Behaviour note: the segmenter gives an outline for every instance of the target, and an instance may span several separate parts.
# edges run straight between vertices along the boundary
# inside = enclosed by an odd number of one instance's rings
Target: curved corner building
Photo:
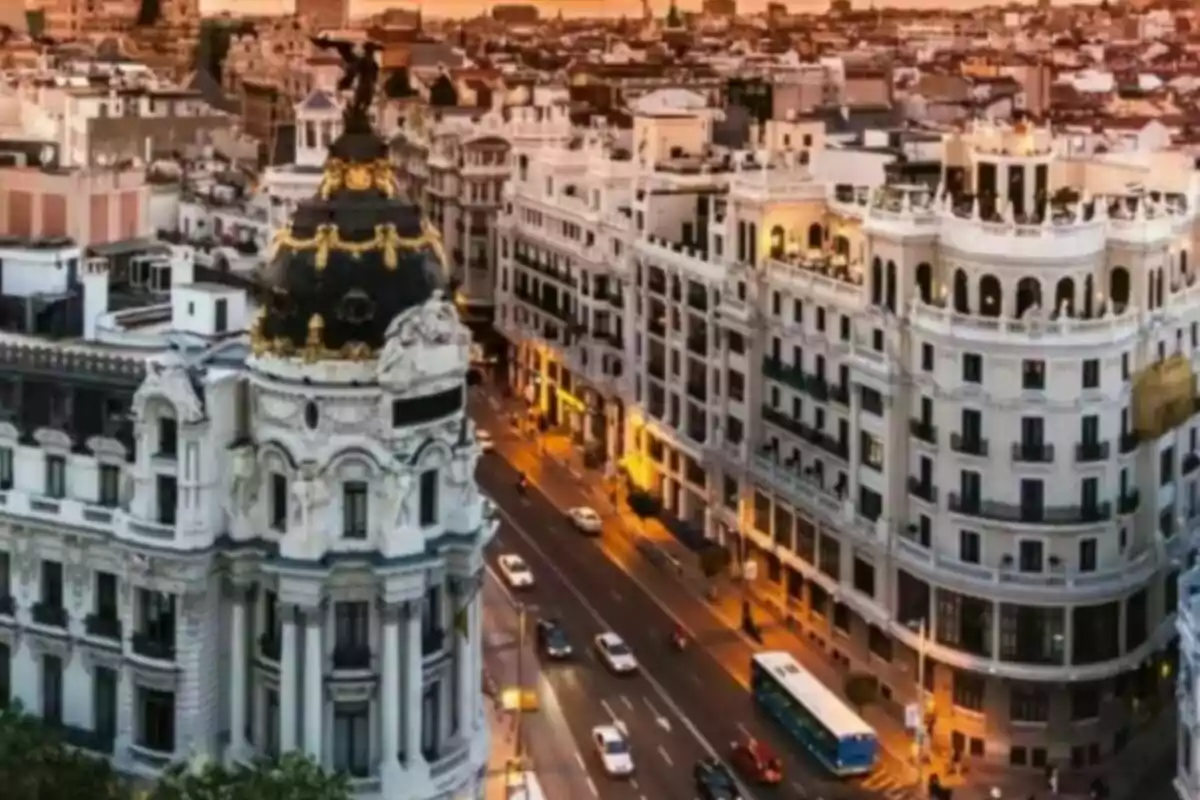
[[[5,409],[15,409],[0,426],[0,692],[61,728],[73,744],[109,755],[120,769],[151,778],[173,761],[196,758],[239,760],[302,749],[327,769],[347,772],[359,798],[481,798],[489,736],[481,702],[480,590],[483,547],[494,532],[494,515],[473,481],[479,447],[464,408],[470,337],[444,292],[441,245],[412,205],[398,199],[385,144],[370,134],[346,134],[334,141],[317,196],[300,203],[270,258],[263,311],[249,325],[246,290],[197,280],[187,248],[171,249],[171,303],[136,310],[138,330],[119,338],[128,310],[107,311],[107,294],[116,281],[104,259],[88,258],[81,270],[86,309],[104,312],[85,326],[85,340],[39,341],[31,336],[0,333]],[[6,271],[26,267],[6,252]]]

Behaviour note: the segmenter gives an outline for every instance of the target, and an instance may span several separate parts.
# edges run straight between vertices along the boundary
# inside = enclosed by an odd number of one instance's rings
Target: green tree
[[[344,775],[324,772],[318,764],[303,754],[294,751],[277,760],[261,759],[252,763],[228,767],[216,762],[175,764],[147,795],[146,800],[351,800],[351,790],[348,778]]]
[[[95,757],[67,745],[57,730],[44,724],[40,719],[28,714],[16,703],[0,711],[0,788],[0,795],[7,800],[58,800],[62,798],[87,798],[91,800],[128,800],[130,796],[128,788],[115,772],[107,760]]]
[[[878,696],[878,682],[875,676],[867,674],[852,674],[845,679],[844,689],[848,700],[856,709],[860,710],[865,706],[875,702]]]

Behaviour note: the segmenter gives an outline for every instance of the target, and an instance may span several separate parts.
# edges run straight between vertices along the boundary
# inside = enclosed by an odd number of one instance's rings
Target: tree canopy
[[[324,772],[318,764],[301,753],[290,753],[277,760],[261,759],[249,764],[239,764],[231,767],[215,762],[199,764],[175,764],[147,794],[146,800],[351,800],[350,783],[345,775]]]
[[[279,759],[263,759],[230,767],[213,761],[174,764],[148,791],[137,791],[113,769],[107,760],[70,746],[60,731],[25,712],[16,704],[0,711],[0,796],[7,800],[189,800],[351,800],[350,780],[345,775],[325,773],[317,763],[300,753],[290,753]]]
[[[91,800],[128,800],[128,788],[106,760],[93,757],[66,744],[59,731],[46,725],[38,718],[24,712],[19,703],[0,710],[0,794],[7,800],[68,800],[72,798],[87,798]]]

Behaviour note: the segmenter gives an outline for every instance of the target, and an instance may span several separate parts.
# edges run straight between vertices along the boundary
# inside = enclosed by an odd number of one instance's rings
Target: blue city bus
[[[875,766],[878,750],[877,734],[861,717],[818,679],[800,666],[792,656],[785,652],[762,652],[752,657],[751,672],[752,693],[757,704],[775,720],[791,738],[807,750],[830,772],[839,777],[870,773]]]

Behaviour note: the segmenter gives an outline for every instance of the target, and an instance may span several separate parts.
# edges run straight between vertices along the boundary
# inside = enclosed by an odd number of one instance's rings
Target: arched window
[[[779,258],[783,257],[785,251],[786,237],[783,226],[777,225],[771,229],[770,236],[770,253],[772,258]]]
[[[925,261],[917,265],[915,273],[915,282],[921,301],[927,304],[933,303],[933,279],[932,268],[930,264]]]
[[[1130,298],[1130,275],[1126,268],[1119,266],[1113,269],[1110,274],[1109,297],[1114,311],[1121,311],[1128,305]]]
[[[839,235],[834,237],[833,242],[833,249],[835,253],[848,259],[850,256],[850,240],[845,236]]]
[[[1055,292],[1055,302],[1054,311],[1055,315],[1061,315],[1073,317],[1075,313],[1075,286],[1072,278],[1068,277],[1064,277],[1058,281]]]
[[[966,314],[970,313],[969,284],[966,273],[962,269],[955,271],[953,282],[953,307],[956,312]]]
[[[808,249],[820,250],[823,246],[824,240],[824,228],[818,223],[812,223],[808,229]]]
[[[986,275],[980,280],[978,292],[979,304],[977,312],[981,317],[999,317],[1003,309],[1003,292],[1001,282],[995,276]]]
[[[886,266],[886,305],[889,310],[895,313],[897,302],[897,290],[898,272],[896,264],[889,259]]]
[[[884,284],[883,265],[881,259],[877,257],[872,261],[871,270],[871,290],[872,304],[878,306],[882,304]]]
[[[1015,316],[1019,319],[1023,317],[1026,312],[1033,308],[1040,307],[1042,303],[1041,288],[1040,282],[1032,277],[1024,277],[1018,283],[1017,288]]]

